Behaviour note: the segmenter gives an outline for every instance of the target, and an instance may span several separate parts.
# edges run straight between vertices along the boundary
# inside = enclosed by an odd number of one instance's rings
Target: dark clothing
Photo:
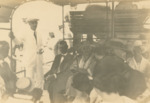
[[[98,76],[102,78],[106,78],[108,74],[111,75],[115,74],[121,76],[123,78],[124,78],[117,87],[118,91],[117,91],[120,95],[124,95],[129,97],[130,98],[134,99],[140,95],[145,91],[146,87],[146,83],[143,73],[140,72],[136,70],[134,70],[130,67],[129,66],[125,61],[124,63],[124,60],[116,56],[112,55],[113,56],[106,56],[97,64],[95,69],[94,70],[93,75],[94,73],[93,78],[99,77]],[[94,85],[100,87],[101,87],[100,83],[98,84],[98,83]],[[107,88],[106,90],[108,92],[109,92]],[[103,90],[106,88],[102,88]]]
[[[57,55],[56,55],[52,66],[50,70],[51,71],[48,71],[45,75],[46,78],[48,75],[57,74],[59,75],[61,73],[68,69],[69,69],[70,66],[73,61],[73,55],[69,54],[68,53],[65,57],[64,55],[64,60],[62,62],[61,61],[62,56],[61,54]],[[60,68],[60,72],[58,72],[58,66]],[[61,62],[61,64],[59,63]]]
[[[70,67],[73,61],[73,55],[69,54],[66,55],[66,57],[65,55],[63,60],[61,63],[62,54],[61,56],[60,54],[56,56],[54,60],[53,64],[50,71],[47,73],[46,73],[45,77],[48,77],[46,76],[56,74],[57,76],[56,78],[51,81],[50,81],[49,85],[48,90],[50,97],[51,103],[63,103],[65,100],[65,96],[64,98],[63,94],[66,88],[66,83],[68,79],[68,78],[71,74]]]
[[[0,75],[3,79],[4,80],[7,93],[12,94],[15,92],[16,88],[16,76],[10,69],[8,63],[4,62],[2,64],[1,62],[0,69]]]

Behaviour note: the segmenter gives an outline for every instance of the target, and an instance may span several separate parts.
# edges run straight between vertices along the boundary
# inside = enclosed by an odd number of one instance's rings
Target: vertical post
[[[112,25],[111,30],[112,38],[114,38],[114,1],[112,1],[112,23],[111,27]]]
[[[62,19],[63,31],[63,41],[64,39],[65,32],[64,21],[64,5],[62,5]]]
[[[10,53],[11,57],[10,66],[11,70],[13,70],[12,63],[13,65],[12,60],[13,59],[12,52],[12,48],[13,50],[12,45],[12,37],[10,40]],[[12,18],[11,16],[10,23],[10,32],[12,32]],[[15,70],[14,71],[15,73]]]
[[[106,25],[105,32],[107,36],[106,39],[110,38],[109,37],[109,30],[110,24],[109,26],[109,21],[108,14],[109,16],[108,12],[109,14],[108,9],[108,1],[106,1],[106,23],[105,27]]]
[[[106,18],[108,21],[108,12],[109,14],[108,10],[109,9],[107,9],[106,13]],[[106,9],[107,7],[108,8],[108,1],[106,1]]]
[[[16,68],[13,68],[13,45],[12,45],[13,43],[12,43],[12,38],[10,39],[10,53],[11,53],[10,69],[11,68],[11,70],[13,70],[13,72],[16,72]],[[13,9],[10,17],[10,32],[12,32],[13,27],[12,27],[12,18],[13,18],[13,14],[14,14],[15,9]],[[14,70],[13,69],[14,69]]]

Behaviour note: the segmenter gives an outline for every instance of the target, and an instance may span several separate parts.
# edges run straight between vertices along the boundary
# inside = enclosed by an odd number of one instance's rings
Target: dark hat
[[[112,39],[109,41],[107,41],[105,45],[106,45],[106,47],[114,49],[118,49],[127,50],[126,43],[127,45],[126,41],[119,39]]]

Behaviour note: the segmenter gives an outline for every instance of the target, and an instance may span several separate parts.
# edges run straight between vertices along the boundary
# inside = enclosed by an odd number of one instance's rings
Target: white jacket
[[[22,44],[23,42],[23,58],[22,62],[24,63],[26,70],[26,76],[32,78],[33,82],[35,84],[35,88],[36,87],[42,88],[43,80],[43,76],[42,61],[42,54],[38,54],[39,50],[42,49],[42,36],[37,32],[36,31],[37,38],[37,42],[36,44],[36,40],[34,36],[34,31],[28,31],[30,32],[26,32],[24,36],[23,34],[23,37],[18,39],[19,38],[15,38],[14,40],[15,44]]]

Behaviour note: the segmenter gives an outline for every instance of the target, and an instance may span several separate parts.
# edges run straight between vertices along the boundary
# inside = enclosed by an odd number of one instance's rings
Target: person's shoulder
[[[125,96],[122,96],[122,98],[124,102],[125,103],[138,103],[136,101]]]

